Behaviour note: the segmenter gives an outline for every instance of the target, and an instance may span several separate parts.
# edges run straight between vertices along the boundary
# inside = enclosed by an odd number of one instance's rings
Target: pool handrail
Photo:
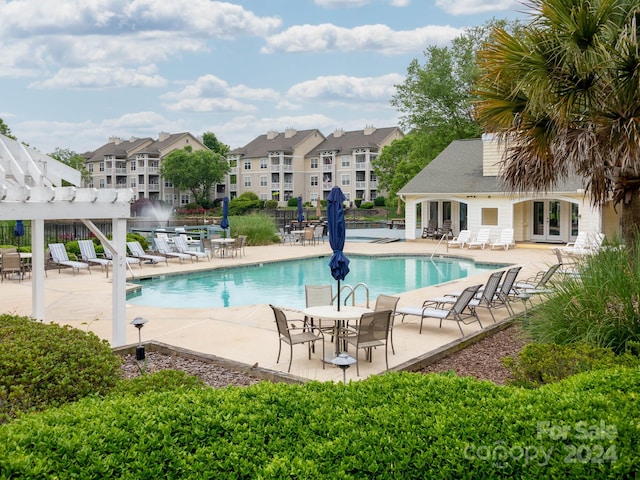
[[[361,287],[365,288],[366,296],[366,307],[369,308],[370,300],[369,289],[365,282],[359,282],[353,287],[347,284],[341,287],[341,291],[347,289],[350,291],[344,298],[344,306],[349,298],[350,296],[352,300],[352,305],[355,305],[355,294],[357,289]]]

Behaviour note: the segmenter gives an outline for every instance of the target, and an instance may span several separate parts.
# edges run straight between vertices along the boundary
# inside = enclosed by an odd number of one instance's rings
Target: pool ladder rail
[[[360,282],[353,286],[347,284],[342,286],[340,290],[340,294],[341,293],[346,290],[348,293],[344,298],[344,305],[347,305],[348,298],[351,298],[351,306],[355,305],[356,293],[359,288],[364,288],[366,297],[366,308],[369,308],[370,302],[370,295],[368,286],[364,282]],[[341,294],[341,298],[343,297]]]

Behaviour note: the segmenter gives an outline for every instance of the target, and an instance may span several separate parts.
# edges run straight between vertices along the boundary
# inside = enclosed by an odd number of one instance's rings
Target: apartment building
[[[191,196],[189,192],[182,192],[160,176],[159,170],[162,159],[172,151],[190,146],[195,151],[207,148],[202,141],[189,133],[180,133],[172,134],[165,132],[161,132],[156,140],[149,138],[139,138],[133,137],[127,140],[116,137],[109,138],[109,142],[95,150],[84,154],[87,169],[93,177],[88,186],[100,189],[107,188],[132,188],[134,193],[134,200],[145,198],[163,201],[168,204],[177,206],[191,203]]]
[[[229,192],[232,198],[248,191],[255,192],[262,200],[277,199],[282,206],[292,197],[302,196],[305,202],[326,199],[333,186],[340,186],[348,200],[360,199],[372,202],[380,193],[371,162],[380,154],[382,149],[394,140],[402,138],[403,134],[398,127],[378,128],[369,125],[363,130],[351,131],[337,130],[326,137],[318,130],[297,131],[289,128],[284,132],[269,132],[258,137],[244,147],[232,150],[227,156],[231,169],[229,176]]]

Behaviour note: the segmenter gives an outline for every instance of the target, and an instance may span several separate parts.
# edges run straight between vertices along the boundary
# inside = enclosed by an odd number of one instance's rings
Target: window
[[[269,199],[267,194],[265,193],[261,193],[260,196],[260,200],[265,201],[267,201]]]
[[[134,160],[133,159],[130,163],[130,171],[136,171],[137,167],[137,162]]]
[[[235,175],[230,175],[229,177],[229,181],[230,185],[234,185],[237,184],[237,176]]]
[[[482,208],[481,213],[482,221],[482,225],[491,225],[498,226],[498,208]]]
[[[93,163],[89,163],[88,166],[88,171],[91,173],[95,172],[94,171],[94,165]]]
[[[164,184],[165,188],[173,188],[173,186],[172,182],[171,182],[167,180],[165,180]]]
[[[182,194],[180,198],[180,201],[181,205],[186,205],[190,203],[190,196],[187,194]]]
[[[316,157],[310,159],[310,168],[315,169],[319,168],[318,167],[318,158]]]
[[[316,175],[312,175],[310,178],[310,185],[313,186],[318,186],[319,177]]]
[[[174,196],[172,195],[164,195],[164,202],[169,205],[173,205],[174,203]]]
[[[341,160],[341,165],[343,168],[350,167],[350,156],[348,155],[342,155]]]
[[[268,167],[268,159],[266,158],[261,158],[260,161],[260,169],[267,169]]]
[[[244,170],[251,170],[251,160],[249,159],[245,159],[244,162]]]
[[[100,179],[99,182],[99,188],[105,188],[105,181],[104,179]]]
[[[260,179],[260,186],[262,187],[266,187],[268,184],[268,177],[266,176],[261,176]]]
[[[349,186],[350,184],[350,175],[348,174],[343,174],[345,175],[341,175],[341,184],[344,186]]]
[[[105,166],[104,162],[100,162],[99,165],[99,170],[100,172],[104,172],[105,170]]]
[[[244,179],[244,186],[247,187],[251,187],[252,183],[251,178],[250,176],[245,176]]]
[[[137,187],[137,182],[136,178],[131,178],[130,181],[130,187],[133,188]]]

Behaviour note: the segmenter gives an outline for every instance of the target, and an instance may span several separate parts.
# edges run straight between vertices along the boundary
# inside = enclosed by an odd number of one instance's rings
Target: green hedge
[[[640,370],[620,369],[585,373],[533,391],[451,376],[394,373],[348,384],[320,383],[293,385],[264,383],[244,388],[182,390],[135,396],[112,396],[105,400],[91,398],[0,426],[0,477],[7,478],[333,478],[470,478],[564,478],[632,478],[640,467],[640,401]]]
[[[120,379],[121,358],[114,353],[107,342],[98,338],[95,334],[65,326],[40,323],[29,318],[9,315],[0,315],[0,423],[13,419],[20,413],[34,411],[71,402],[88,395],[108,393]]]

